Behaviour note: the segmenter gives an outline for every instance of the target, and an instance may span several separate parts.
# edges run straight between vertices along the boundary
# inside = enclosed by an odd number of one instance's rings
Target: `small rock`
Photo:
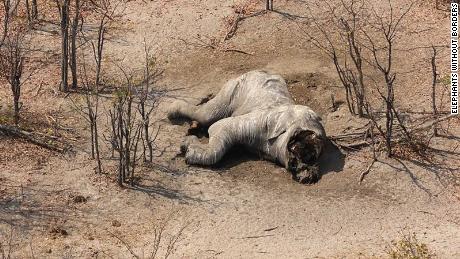
[[[117,220],[113,220],[112,222],[112,226],[116,227],[120,227],[121,225],[121,223]]]
[[[59,227],[53,227],[50,232],[50,233],[54,234],[58,234],[62,236],[68,236],[68,232],[66,230]]]
[[[83,203],[87,201],[87,198],[81,195],[78,195],[74,197],[73,200],[74,203]]]

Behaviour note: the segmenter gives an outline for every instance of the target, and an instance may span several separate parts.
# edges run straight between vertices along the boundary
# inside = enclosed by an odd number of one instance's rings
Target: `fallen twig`
[[[364,177],[368,174],[369,174],[370,171],[375,162],[379,161],[375,158],[374,158],[368,166],[361,174],[359,180],[359,184],[361,184],[361,183],[364,179]]]
[[[274,236],[274,234],[266,234],[268,235],[264,235],[250,236],[242,237],[239,239],[254,239],[258,238],[269,237]]]
[[[329,139],[337,146],[341,148],[356,151],[367,146],[371,145],[371,142],[367,140],[369,136],[369,131],[370,130],[366,129],[361,131],[329,136]],[[408,129],[408,133],[411,134],[425,130],[432,127],[438,123],[451,119],[455,117],[454,115],[447,115],[421,124]],[[403,139],[404,133],[402,129],[400,129],[396,132],[394,132],[394,138],[393,142],[396,143],[401,142]],[[376,139],[376,143],[380,143],[380,140]]]
[[[56,144],[56,138],[53,136],[48,136],[44,134],[40,133],[35,133],[26,131],[16,127],[7,125],[0,125],[0,133],[2,134],[16,137],[21,138],[29,142],[47,149],[61,153],[64,153],[70,149],[69,145],[61,143],[65,147],[61,147]],[[41,135],[43,139],[41,139],[36,135]]]
[[[133,250],[131,246],[132,245],[130,245],[123,239],[117,235],[116,235],[113,233],[107,230],[106,230],[110,235],[118,240],[123,244],[133,257],[138,259],[140,258]]]
[[[238,24],[242,21],[246,19],[260,15],[266,13],[266,11],[265,10],[261,10],[263,11],[256,12],[252,14],[247,15],[237,14],[233,23],[229,30],[226,34],[223,39],[223,41],[229,40],[230,39],[235,35],[238,28]]]
[[[248,55],[254,55],[254,53],[250,53],[242,50],[236,49],[229,48],[231,49],[223,49],[224,52],[235,52]]]
[[[269,229],[264,229],[265,232],[267,232],[275,230],[280,226],[275,226],[277,227],[267,228]]]
[[[454,114],[450,114],[436,119],[429,122],[425,124],[420,125],[410,130],[409,133],[412,133],[427,129],[441,122],[455,117],[455,115]]]

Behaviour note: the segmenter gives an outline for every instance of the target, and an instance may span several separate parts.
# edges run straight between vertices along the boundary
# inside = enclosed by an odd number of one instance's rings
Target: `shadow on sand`
[[[342,172],[345,162],[345,155],[332,143],[328,140],[325,146],[323,153],[318,160],[320,172],[321,177],[331,172]],[[215,165],[210,168],[217,170],[228,170],[243,163],[251,161],[259,161],[264,160],[262,154],[257,154],[253,152],[248,151],[244,146],[235,146],[224,156],[222,160]]]

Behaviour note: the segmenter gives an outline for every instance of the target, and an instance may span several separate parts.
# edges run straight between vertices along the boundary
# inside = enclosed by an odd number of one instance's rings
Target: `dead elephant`
[[[168,119],[186,118],[196,122],[203,127],[209,127],[209,144],[201,144],[196,136],[187,136],[181,146],[181,150],[185,155],[186,164],[211,165],[219,161],[231,147],[238,144],[246,146],[250,150],[263,154],[264,158],[280,163],[291,173],[294,179],[302,183],[313,183],[319,180],[317,161],[324,147],[326,136],[319,116],[308,107],[294,104],[293,100],[288,91],[286,83],[281,76],[268,73],[264,71],[251,71],[227,82],[215,97],[199,107],[182,101],[177,101],[171,105],[168,115]]]

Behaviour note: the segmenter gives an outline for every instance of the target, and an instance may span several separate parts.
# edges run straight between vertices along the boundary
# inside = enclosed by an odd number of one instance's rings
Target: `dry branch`
[[[47,149],[61,153],[64,153],[70,149],[70,145],[56,141],[57,137],[26,131],[19,128],[13,126],[5,125],[0,124],[0,135],[4,135],[16,137],[23,139],[31,143]]]
[[[329,139],[339,147],[350,150],[358,150],[372,144],[372,142],[367,140],[370,136],[368,128],[364,130],[353,132],[336,135],[329,136]],[[437,124],[455,117],[455,115],[447,115],[433,120],[430,120],[419,125],[406,129],[407,133],[404,132],[403,128],[395,128],[393,139],[394,143],[399,142],[408,134],[412,134],[428,129],[437,125]],[[377,139],[375,140],[378,144],[381,141]]]
[[[408,131],[411,133],[413,133],[421,131],[432,127],[441,122],[454,118],[455,116],[454,114],[450,114],[430,121],[422,124],[414,128]]]
[[[369,174],[370,171],[375,162],[379,161],[378,160],[374,158],[365,170],[360,174],[359,183],[361,183],[364,179],[364,177],[368,174]]]
[[[264,10],[262,11],[256,12],[248,15],[244,15],[240,13],[238,13],[233,22],[230,28],[226,34],[223,40],[224,41],[231,39],[236,33],[238,26],[240,22],[246,19],[264,14],[266,11]]]

